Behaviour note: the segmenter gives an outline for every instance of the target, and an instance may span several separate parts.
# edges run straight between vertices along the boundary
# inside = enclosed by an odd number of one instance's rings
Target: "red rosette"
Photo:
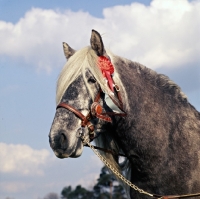
[[[111,62],[108,58],[104,56],[100,56],[98,60],[98,66],[101,70],[104,77],[107,79],[108,83],[109,86],[112,92],[114,92],[113,86],[113,82],[111,74],[112,75],[114,72],[114,67]]]
[[[107,71],[111,74],[115,73],[114,72],[114,67],[109,59],[104,56],[100,56],[98,61],[98,65],[102,71],[103,73],[103,71]]]

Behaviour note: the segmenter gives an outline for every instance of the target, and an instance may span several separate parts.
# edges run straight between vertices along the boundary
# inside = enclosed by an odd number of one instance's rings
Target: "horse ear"
[[[98,56],[103,56],[105,52],[104,46],[101,36],[97,31],[93,30],[92,29],[91,40],[90,38],[91,47],[96,53]]]
[[[70,47],[67,43],[63,42],[63,47],[64,53],[67,59],[69,59],[75,52],[75,50]]]

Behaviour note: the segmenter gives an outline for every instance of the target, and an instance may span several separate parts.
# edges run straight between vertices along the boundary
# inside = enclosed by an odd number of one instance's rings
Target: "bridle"
[[[60,108],[64,108],[74,113],[81,121],[81,127],[83,128],[87,127],[89,131],[90,142],[91,141],[93,141],[95,137],[94,130],[95,129],[94,124],[90,121],[94,118],[98,118],[104,121],[112,123],[112,120],[110,116],[117,116],[124,117],[127,115],[124,110],[120,91],[119,87],[115,84],[114,86],[117,96],[118,100],[116,100],[113,96],[109,95],[115,105],[122,111],[121,113],[113,112],[103,112],[103,109],[99,102],[101,98],[102,95],[104,95],[103,91],[100,88],[90,108],[90,110],[86,116],[83,115],[80,111],[68,104],[64,102],[62,102],[59,104],[58,104],[56,109]]]
[[[81,121],[81,127],[83,128],[87,127],[89,131],[89,139],[86,138],[85,135],[82,135],[82,140],[86,145],[84,146],[89,146],[94,152],[109,169],[119,178],[125,183],[139,193],[147,195],[153,198],[162,199],[177,199],[184,198],[199,197],[200,193],[184,195],[172,195],[166,196],[154,194],[149,193],[141,189],[132,183],[128,180],[120,173],[111,166],[107,161],[96,149],[106,151],[104,152],[110,153],[114,155],[127,156],[123,154],[116,154],[114,151],[91,145],[90,142],[94,140],[95,136],[94,132],[95,128],[92,122],[91,121],[92,118],[98,118],[107,122],[112,122],[112,120],[110,116],[118,116],[123,117],[127,116],[126,112],[124,110],[121,96],[119,87],[115,84],[114,87],[117,94],[117,96],[118,100],[117,100],[111,95],[109,95],[113,102],[122,112],[123,113],[109,112],[103,112],[102,107],[99,102],[103,93],[101,89],[99,89],[99,91],[96,96],[95,99],[90,108],[90,110],[86,116],[85,116],[79,111],[75,108],[68,104],[64,102],[62,102],[58,104],[56,109],[60,108],[64,108],[74,113]]]

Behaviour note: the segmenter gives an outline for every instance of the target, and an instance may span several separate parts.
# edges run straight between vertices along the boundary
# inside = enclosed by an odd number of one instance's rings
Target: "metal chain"
[[[136,191],[140,192],[139,193],[147,195],[151,197],[154,197],[154,195],[147,192],[141,189],[132,183],[128,180],[120,173],[114,168],[113,168],[111,164],[107,162],[107,161],[97,150],[97,148],[96,150],[92,144],[91,146],[89,139],[85,139],[87,138],[83,135],[82,137],[83,143],[87,143],[88,145],[93,151],[100,159],[111,171],[125,183]]]

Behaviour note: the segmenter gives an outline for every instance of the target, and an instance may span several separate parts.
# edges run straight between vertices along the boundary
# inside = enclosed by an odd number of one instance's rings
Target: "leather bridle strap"
[[[63,108],[67,109],[72,112],[81,119],[81,127],[85,127],[87,126],[90,131],[90,134],[95,134],[91,132],[95,131],[94,130],[94,127],[92,123],[88,120],[90,120],[90,112],[86,115],[88,116],[84,116],[81,112],[69,105],[63,102],[63,103],[58,104],[57,108],[55,109],[61,108]],[[92,135],[91,137],[93,137]]]
[[[63,102],[63,103],[58,104],[58,105],[56,109],[60,108],[64,108],[67,109],[72,112],[82,120],[85,120],[85,117],[82,113],[75,109],[71,106]]]
[[[121,94],[120,89],[118,85],[116,84],[115,83],[113,79],[114,87],[114,88],[117,94],[118,101],[116,101],[112,95],[109,95],[109,96],[113,102],[121,111],[126,112],[124,110]]]
[[[127,115],[123,109],[123,104],[121,98],[120,92],[118,87],[115,84],[115,89],[117,93],[119,103],[118,104],[115,100],[114,102],[118,107],[120,109],[124,112],[123,113],[109,112],[102,112],[102,108],[100,104],[99,103],[100,97],[101,99],[101,94],[103,93],[101,89],[99,89],[99,91],[96,96],[92,105],[91,104],[91,109],[87,115],[85,116],[79,111],[65,102],[60,102],[62,103],[58,104],[56,109],[60,108],[64,108],[67,109],[72,112],[80,119],[81,119],[81,127],[85,127],[87,126],[89,130],[90,138],[91,142],[95,137],[94,136],[94,126],[90,121],[92,117],[95,117],[103,120],[107,122],[112,122],[112,118],[111,120],[110,116],[117,116],[124,117]],[[113,100],[112,97],[111,99]]]
[[[86,116],[85,116],[80,112],[71,106],[65,103],[60,103],[59,105],[58,103],[57,109],[59,108],[63,108],[67,109],[72,112],[81,119],[82,123],[81,124],[82,127],[88,126],[89,129],[90,127],[90,139],[92,139],[91,136],[92,136],[91,133],[92,132],[94,131],[93,126],[89,121],[90,119],[90,113]],[[101,150],[107,153],[110,153],[114,155],[117,155],[126,157],[126,155],[120,153],[116,153],[115,151],[109,149],[105,149],[100,147],[94,146],[95,149]],[[125,115],[119,114],[116,115],[124,116]],[[95,98],[98,100],[99,100],[99,97]],[[86,145],[84,146],[88,147],[90,146]],[[110,112],[110,114],[108,113],[109,115],[113,112]],[[90,124],[92,125],[87,125]]]
[[[64,108],[67,109],[72,112],[80,119],[81,119],[81,127],[86,127],[87,125],[89,132],[91,142],[94,138],[94,126],[90,121],[93,116],[90,110],[89,113],[85,116],[79,111],[73,107],[68,104],[64,102],[61,102],[61,103],[57,105],[56,109],[60,108]],[[101,113],[97,113],[94,111],[96,114],[95,116],[100,118],[108,122],[112,122],[111,121],[110,117]],[[95,98],[94,103],[96,103],[100,100],[102,91],[100,90],[102,89],[100,89]],[[94,109],[96,108],[95,106]]]

